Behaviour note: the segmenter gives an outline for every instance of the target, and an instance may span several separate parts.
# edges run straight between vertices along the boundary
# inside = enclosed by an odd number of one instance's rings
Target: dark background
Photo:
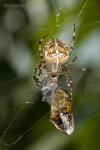
[[[0,3],[0,150],[63,150],[99,150],[100,148],[100,0],[74,0],[70,1],[66,0],[19,0],[1,0]],[[38,53],[38,45],[39,41],[44,35],[49,34],[43,43],[43,45],[51,38],[59,38],[70,47],[73,31],[73,24],[76,23],[76,39],[74,51],[70,59],[71,59],[77,55],[78,57],[75,63],[71,65],[72,78],[74,83],[73,102],[73,106],[75,121],[75,131],[71,136],[65,135],[61,133],[49,122],[50,108],[45,102],[41,102],[42,97],[40,89],[35,84],[32,78],[35,66],[40,60]]]

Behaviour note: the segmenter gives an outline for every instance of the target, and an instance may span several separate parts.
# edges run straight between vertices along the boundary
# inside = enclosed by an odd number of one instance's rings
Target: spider
[[[73,130],[74,130],[74,126],[72,110],[72,86],[71,72],[70,72],[68,60],[74,48],[75,38],[75,23],[74,25],[74,30],[71,47],[70,50],[65,45],[63,42],[57,39],[52,39],[48,41],[45,45],[43,49],[42,50],[42,45],[41,47],[43,41],[46,36],[43,37],[39,42],[39,46],[40,56],[42,59],[41,63],[40,64],[36,66],[33,78],[36,81],[37,85],[41,87],[43,98],[42,100],[47,102],[50,104],[51,108],[51,115],[50,120],[52,121],[56,128],[65,133],[70,134],[68,135],[72,134]],[[66,90],[65,90],[59,86],[59,77],[63,75],[64,77],[66,82],[65,82],[68,88],[69,88],[69,92]],[[77,57],[76,57],[71,61],[73,62],[75,61]],[[44,71],[44,69],[46,73],[43,76]]]
[[[40,56],[42,60],[35,68],[34,76],[33,77],[36,82],[38,86],[43,87],[43,80],[41,81],[39,76],[43,74],[43,70],[46,70],[46,75],[44,76],[45,81],[46,80],[45,78],[49,78],[50,80],[54,80],[58,81],[58,77],[59,79],[60,75],[64,75],[66,80],[67,85],[69,89],[70,97],[72,100],[72,90],[73,90],[70,68],[69,70],[69,65],[68,61],[69,57],[71,54],[74,48],[75,38],[75,23],[74,26],[74,31],[71,46],[70,50],[63,42],[57,39],[52,39],[48,41],[45,45],[43,49],[42,48],[42,43],[46,36],[43,37],[39,42],[39,48]],[[76,60],[77,56],[71,61],[74,62]]]

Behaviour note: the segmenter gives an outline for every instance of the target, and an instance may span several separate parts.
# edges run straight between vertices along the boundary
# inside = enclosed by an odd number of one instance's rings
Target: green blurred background
[[[0,150],[70,150],[100,150],[100,1],[98,0],[29,0],[1,0],[0,3]],[[49,34],[43,44],[51,38],[56,38],[60,39],[70,47],[73,31],[73,24],[76,23],[76,36],[75,49],[70,59],[77,55],[78,57],[77,61],[71,65],[72,78],[74,83],[73,104],[75,123],[75,130],[72,136],[65,135],[61,133],[49,122],[50,108],[45,102],[41,102],[42,97],[40,89],[35,84],[32,78],[35,66],[40,60],[38,53],[38,45],[39,41],[44,35]]]

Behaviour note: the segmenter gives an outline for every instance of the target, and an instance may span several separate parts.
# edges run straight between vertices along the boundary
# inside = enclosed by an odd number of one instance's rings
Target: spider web
[[[86,17],[84,16],[87,14],[86,9],[87,6],[89,2],[88,0],[82,0],[80,1],[81,7],[78,12],[75,19],[74,17],[70,15],[68,19],[69,23],[68,25],[63,26],[59,23],[60,15],[63,14],[63,10],[66,4],[65,1],[60,1],[59,5],[57,5],[57,2],[52,0],[50,3],[46,4],[44,8],[48,9],[51,5],[54,7],[55,16],[56,20],[56,28],[61,30],[59,32],[55,34],[55,37],[58,37],[66,43],[67,41],[69,46],[70,44],[71,38],[73,31],[73,26],[74,22],[76,25],[76,29],[79,25],[80,23],[81,25],[81,29],[84,33],[90,27],[97,24],[98,26],[100,23],[100,17],[98,17],[98,21],[95,21],[88,23],[83,22],[82,25],[80,22],[82,16]],[[25,113],[25,108],[32,107],[28,105],[30,104],[34,104],[36,102],[32,101],[32,97],[34,96],[35,92],[36,92],[39,90],[35,88],[37,87],[30,87],[29,89],[23,90],[21,94],[23,93],[24,97],[25,97],[23,101],[22,100],[22,105],[19,110],[19,104],[17,107],[15,112],[18,112],[13,115],[12,116],[9,122],[8,124],[7,122],[7,128],[2,131],[3,133],[1,139],[1,143],[2,143],[7,146],[10,146],[15,144],[21,140],[27,134],[38,124],[40,124],[42,120],[44,120],[45,117],[48,116],[48,113],[46,114],[29,128],[20,135],[19,134],[16,138],[15,136],[15,140],[11,140],[13,141],[7,143],[6,140],[6,136],[8,135],[8,131],[14,126],[14,123],[16,123],[16,119],[20,118],[21,113]],[[15,92],[12,91],[12,94],[9,94],[0,98],[0,104],[2,108],[2,104],[8,102],[9,98],[11,99],[11,97],[18,94],[15,88]],[[20,83],[20,79],[23,79],[19,77],[12,79],[0,84],[0,86],[1,88],[7,86],[11,86],[15,83],[17,83],[14,81],[19,81]],[[79,94],[80,98],[77,107],[75,108],[75,112],[77,115],[79,111],[81,106],[83,103],[83,98],[82,100],[83,94],[81,90]],[[92,117],[88,116],[88,120],[94,119],[95,118],[99,116],[98,112],[97,114],[94,115],[94,114],[91,116]],[[49,30],[42,27],[43,28],[40,27],[36,28],[36,31],[42,31]],[[50,33],[52,33],[52,29],[50,29],[51,25],[50,25],[49,29]],[[83,68],[83,71],[86,72],[86,70],[87,69]],[[28,2],[28,5],[31,5],[31,0],[29,4]],[[75,52],[72,54],[74,55],[77,53]],[[34,94],[32,93],[34,89]],[[85,89],[84,93],[84,95],[86,91]],[[89,79],[88,83],[90,81]],[[66,34],[67,32],[67,36]],[[80,79],[81,81],[81,78]],[[78,81],[79,83],[79,80]]]

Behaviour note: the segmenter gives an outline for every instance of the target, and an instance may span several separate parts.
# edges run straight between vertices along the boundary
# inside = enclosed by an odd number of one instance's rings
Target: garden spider
[[[46,43],[43,49],[43,51],[41,46],[43,41],[46,36],[45,36],[40,40],[39,45],[40,57],[42,58],[42,62],[35,68],[34,76],[33,77],[37,84],[37,85],[41,87],[43,98],[42,100],[47,102],[50,104],[51,108],[51,120],[57,129],[70,135],[74,131],[74,127],[72,109],[72,85],[71,74],[69,68],[69,63],[67,62],[69,57],[73,50],[75,41],[75,23],[74,26],[74,30],[71,47],[70,52],[69,50],[62,41],[61,41],[57,39],[53,39]],[[59,86],[59,77],[63,75],[66,81],[66,84],[69,89],[69,93],[67,90],[65,90]],[[71,61],[73,62],[75,61],[77,57],[76,57]],[[46,71],[45,75],[43,75],[44,70]]]
[[[44,78],[49,77],[49,79],[53,79],[53,78],[57,80],[58,79],[60,75],[64,75],[66,79],[67,86],[69,87],[70,95],[71,99],[72,97],[72,82],[71,75],[69,67],[69,64],[67,63],[68,59],[72,52],[74,48],[75,38],[75,23],[74,25],[74,30],[71,46],[70,51],[65,45],[63,42],[57,39],[53,39],[49,40],[50,41],[46,43],[43,49],[42,50],[42,46],[41,46],[43,41],[46,37],[45,35],[39,42],[39,48],[40,56],[42,59],[42,61],[36,66],[35,70],[34,75],[33,77],[36,82],[38,86],[42,87],[43,85],[43,81],[44,80],[40,81],[40,75],[42,75],[44,69],[47,73],[44,77]],[[75,61],[77,57],[76,57],[71,61],[73,62]]]

